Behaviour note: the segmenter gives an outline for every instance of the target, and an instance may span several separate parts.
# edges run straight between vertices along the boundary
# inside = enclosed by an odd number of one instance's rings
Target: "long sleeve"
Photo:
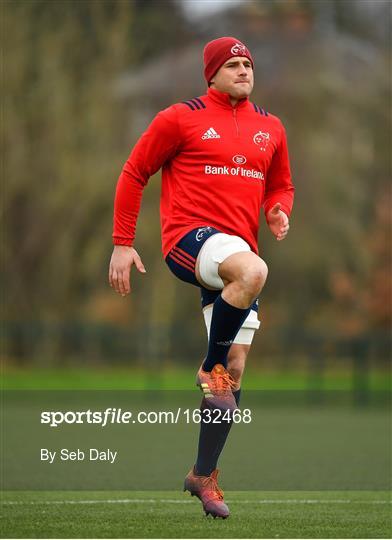
[[[158,114],[137,142],[123,168],[118,180],[114,203],[113,236],[113,244],[133,246],[135,236],[136,224],[140,208],[143,190],[151,176],[161,168],[165,162],[176,154],[180,144],[179,127],[175,107],[170,107]]]
[[[281,203],[281,210],[290,216],[294,199],[294,187],[291,180],[291,176],[289,159],[285,129],[282,124],[282,134],[280,142],[275,152],[270,166],[268,170],[267,177],[265,194],[263,206],[266,217],[271,208],[277,203]]]

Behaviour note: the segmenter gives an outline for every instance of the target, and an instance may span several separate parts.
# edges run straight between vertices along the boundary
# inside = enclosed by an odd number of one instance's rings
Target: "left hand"
[[[277,202],[269,211],[267,215],[267,223],[272,233],[276,238],[279,241],[283,240],[287,235],[289,230],[289,220],[287,215],[281,210],[281,204]]]

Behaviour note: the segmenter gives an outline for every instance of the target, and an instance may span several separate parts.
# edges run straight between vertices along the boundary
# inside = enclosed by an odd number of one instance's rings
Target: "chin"
[[[251,90],[248,91],[234,92],[232,97],[236,99],[243,99],[249,96],[251,92]]]
[[[251,94],[252,90],[252,88],[248,85],[247,85],[242,88],[236,87],[233,89],[232,96],[237,99],[243,99],[247,97]]]

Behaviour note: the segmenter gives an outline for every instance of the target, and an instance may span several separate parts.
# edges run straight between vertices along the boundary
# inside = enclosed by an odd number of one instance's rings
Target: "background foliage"
[[[253,100],[282,118],[287,128],[297,196],[288,240],[277,245],[262,222],[259,245],[270,268],[269,282],[261,298],[263,329],[254,342],[253,355],[273,364],[278,359],[282,366],[324,353],[337,358],[359,354],[381,364],[389,356],[390,302],[390,62],[389,49],[390,23],[388,2],[246,1],[208,17],[192,18],[177,1],[93,0],[83,2],[34,0],[2,1],[3,49],[3,121],[1,125],[4,154],[3,236],[2,247],[3,271],[2,350],[9,362],[60,365],[72,360],[150,362],[178,360],[196,362],[203,353],[205,338],[197,290],[172,278],[161,257],[158,212],[159,174],[146,189],[138,229],[137,246],[149,273],[145,276],[133,275],[134,293],[124,301],[107,286],[107,269],[111,251],[112,206],[116,179],[136,138],[160,108],[189,97],[186,83],[196,78],[193,96],[203,92],[201,56],[204,43],[220,35],[237,35],[256,52],[256,86]],[[184,54],[198,62],[199,70],[179,71]],[[178,70],[170,91],[160,90],[163,81],[170,85],[172,73]]]

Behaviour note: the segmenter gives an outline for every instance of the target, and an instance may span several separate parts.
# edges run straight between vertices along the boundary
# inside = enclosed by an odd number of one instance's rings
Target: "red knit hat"
[[[246,57],[252,62],[252,69],[254,66],[254,62],[250,52],[242,42],[233,37],[222,37],[207,43],[204,49],[204,75],[208,84],[219,69],[229,58],[237,56]]]

